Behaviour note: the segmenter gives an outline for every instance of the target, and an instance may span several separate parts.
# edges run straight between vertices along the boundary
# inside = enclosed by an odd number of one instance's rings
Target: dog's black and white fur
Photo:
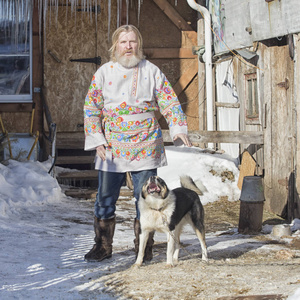
[[[188,223],[192,226],[200,242],[202,250],[202,260],[207,260],[207,251],[205,239],[204,214],[204,210],[198,195],[203,195],[190,176],[180,177],[181,187],[173,190],[169,190],[164,180],[157,176],[151,176],[143,186],[138,204],[140,212],[140,218],[141,230],[138,255],[136,260],[135,265],[140,266],[143,261],[144,253],[149,234],[154,231],[165,232],[167,235],[167,265],[173,265],[178,262],[178,258],[180,245],[180,234],[183,226]]]

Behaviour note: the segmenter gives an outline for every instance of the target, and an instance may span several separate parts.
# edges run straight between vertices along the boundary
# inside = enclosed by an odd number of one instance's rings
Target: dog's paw
[[[204,262],[208,262],[208,258],[207,254],[205,255],[206,254],[202,254],[202,261]]]
[[[174,266],[174,264],[170,264],[168,262],[165,266],[167,269],[175,267]]]
[[[132,265],[131,268],[133,269],[137,269],[141,267],[141,264],[138,264],[136,263]]]

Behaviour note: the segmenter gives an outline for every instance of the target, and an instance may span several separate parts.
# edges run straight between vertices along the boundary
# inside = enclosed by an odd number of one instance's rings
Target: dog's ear
[[[163,199],[167,198],[169,194],[169,190],[167,186],[165,184],[163,187],[162,185],[161,192],[161,196]]]
[[[157,182],[157,183],[159,186],[161,190],[160,194],[163,199],[164,199],[168,196],[169,192],[169,190],[167,186],[167,185],[163,179],[157,176],[156,178]]]
[[[141,193],[141,197],[144,199],[145,199],[148,193],[147,192],[147,184],[144,184],[142,187]]]

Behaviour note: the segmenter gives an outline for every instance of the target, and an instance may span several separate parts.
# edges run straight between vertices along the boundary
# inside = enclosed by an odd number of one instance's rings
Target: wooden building
[[[9,133],[29,132],[34,107],[33,133],[39,132],[41,160],[53,154],[52,146],[54,125],[56,134],[57,164],[65,166],[76,165],[84,170],[92,166],[93,153],[82,153],[84,137],[83,128],[83,104],[92,76],[99,66],[108,61],[112,34],[119,25],[128,23],[136,25],[142,33],[144,41],[144,52],[147,58],[161,68],[171,82],[188,117],[190,136],[195,145],[224,150],[234,157],[240,157],[246,149],[256,161],[255,175],[263,177],[266,206],[270,211],[290,219],[300,216],[299,195],[300,177],[297,177],[297,168],[300,157],[300,135],[298,131],[299,112],[299,41],[300,23],[297,17],[296,0],[213,0],[209,1],[179,0],[70,0],[46,1],[40,0],[24,1],[25,5],[22,11],[31,25],[26,27],[23,22],[7,16],[10,8],[23,1],[7,0],[0,0],[0,10],[6,11],[7,21],[0,19],[1,35],[0,44],[5,50],[0,52],[0,116],[5,128]],[[21,79],[13,93],[7,77],[14,69],[5,67],[9,57],[14,62],[24,56],[28,63],[27,74],[22,77],[29,87],[22,91]],[[6,48],[9,32],[19,33],[15,26],[13,32],[6,29],[14,22],[22,23],[26,31],[23,38],[30,47],[11,53]],[[212,39],[212,85],[208,91],[207,73],[208,54],[205,46],[207,26],[210,31]],[[199,8],[198,4],[205,8],[206,3],[211,20],[207,18]],[[167,128],[164,119],[159,117],[163,128]],[[208,92],[212,94],[212,103],[208,103]],[[169,141],[168,134],[164,138]]]
[[[233,0],[216,0],[210,2],[210,10],[212,14],[212,25],[214,37],[214,59],[216,75],[216,96],[215,101],[216,129],[222,130],[222,118],[226,118],[231,110],[237,110],[239,132],[260,132],[264,135],[262,143],[252,142],[249,134],[249,142],[243,141],[238,149],[241,154],[246,148],[255,158],[258,166],[256,174],[263,177],[266,207],[273,212],[291,219],[300,216],[299,196],[300,178],[297,174],[300,156],[299,123],[299,51],[300,23],[296,9],[298,1],[260,0],[246,0],[237,2]],[[231,106],[227,103],[222,108],[222,103],[227,102],[218,91],[222,90],[229,80],[230,86],[227,86],[233,94]],[[218,71],[222,70],[222,66],[228,73],[220,79],[227,81],[218,82]],[[219,110],[225,110],[222,115]]]

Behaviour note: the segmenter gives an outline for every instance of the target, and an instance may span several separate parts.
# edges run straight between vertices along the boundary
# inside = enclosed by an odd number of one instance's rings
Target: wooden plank
[[[91,199],[96,198],[98,190],[96,188],[94,189],[89,189],[77,188],[73,187],[75,188],[70,188],[64,191],[65,195],[66,195],[73,198],[82,199]],[[133,195],[133,191],[125,187],[122,187],[120,191],[119,200],[128,200],[132,199]]]
[[[215,105],[218,109],[218,107],[229,108],[240,108],[240,103],[232,103],[220,102],[216,102]]]
[[[191,67],[187,69],[187,71],[182,74],[182,75],[173,87],[174,90],[178,97],[180,94],[193,79],[197,74],[198,72],[198,64],[196,59],[190,66]]]
[[[273,181],[275,182],[273,177],[274,173],[273,166],[273,149],[272,134],[272,130],[274,130],[272,125],[274,121],[272,114],[272,106],[276,103],[273,104],[272,88],[273,84],[272,67],[264,68],[264,76],[263,97],[263,101],[264,105],[263,108],[264,113],[263,117],[264,139],[265,140],[263,152],[264,159],[263,164],[265,170],[264,177],[264,192],[266,200],[265,203],[265,208],[270,211],[272,211],[270,204],[272,200],[273,196]],[[273,52],[275,47],[268,47],[261,43],[258,45],[261,46],[261,58],[265,66],[272,66],[272,59],[276,57]]]
[[[2,103],[4,104],[0,104],[0,112],[32,112],[32,104],[30,103]]]
[[[63,172],[59,173],[57,177],[63,179],[72,179],[76,180],[80,179],[84,180],[97,179],[98,177],[98,170],[81,170],[77,171]]]
[[[156,4],[169,18],[178,28],[179,29],[185,31],[193,31],[193,29],[191,27],[182,17],[175,9],[167,0],[153,0]]]
[[[260,145],[264,144],[264,136],[263,132],[259,131],[260,132],[252,131],[189,131],[188,135],[191,141],[197,143],[237,143],[241,144],[245,143],[250,144],[256,144]],[[162,130],[163,134],[163,138],[165,142],[172,142],[170,135],[168,130]]]
[[[195,140],[199,139],[199,142],[207,143],[211,142],[212,143],[235,143],[262,144],[264,143],[263,136],[263,132],[249,131],[201,131],[203,132],[195,133],[191,133],[191,139]]]
[[[296,163],[295,161],[296,166],[300,166],[300,130],[296,130]],[[295,101],[296,111],[297,112],[296,117],[296,129],[300,128],[300,113],[299,115],[300,109],[300,97],[295,97]],[[296,58],[295,63],[295,71],[296,73],[294,78],[299,78],[300,76],[300,60]],[[296,49],[299,49],[296,51],[299,51],[300,47],[300,34],[296,34],[298,35],[295,35],[294,41]],[[300,191],[300,175],[298,171],[296,174],[296,179],[295,185],[296,191]],[[294,83],[295,85],[295,89],[296,95],[300,95],[300,87],[299,80],[298,80]],[[300,212],[300,205],[298,208],[299,214]]]
[[[270,63],[268,68],[271,73],[269,82],[271,89],[270,99],[266,100],[266,92],[264,91],[264,101],[269,107],[267,122],[271,127],[266,126],[266,131],[268,135],[269,144],[268,153],[264,153],[265,172],[264,174],[268,179],[269,185],[264,180],[265,190],[266,204],[270,206],[270,211],[282,216],[286,210],[286,205],[288,200],[288,190],[285,185],[278,184],[282,179],[289,178],[291,173],[295,168],[295,162],[294,136],[298,129],[293,132],[293,126],[296,124],[293,112],[295,106],[294,92],[293,88],[285,89],[276,84],[286,81],[285,78],[294,78],[294,73],[295,67],[292,60],[290,59],[288,46],[280,47],[269,47],[267,52],[270,52]],[[264,76],[264,90],[266,85],[266,79]],[[267,75],[267,72],[263,72]]]
[[[56,164],[91,164],[94,162],[95,156],[58,156],[56,160]]]
[[[189,137],[192,142],[201,143],[230,143],[251,144],[264,145],[264,132],[260,131],[189,131]],[[70,139],[70,140],[58,142],[57,148],[72,149],[83,149],[83,142],[74,141]],[[163,138],[165,142],[172,142],[169,134],[169,130],[162,130],[163,134]]]
[[[164,59],[178,58],[183,59],[181,58],[189,59],[193,59],[197,57],[197,55],[193,54],[193,52],[192,48],[144,48],[144,53],[148,59],[158,59],[166,58]]]
[[[182,34],[189,38],[192,42],[194,46],[197,46],[198,45],[198,41],[197,32],[195,31],[183,31]]]
[[[84,147],[84,142],[80,141],[71,140],[71,139],[69,140],[57,140],[56,147],[58,149],[83,149]]]
[[[250,154],[248,151],[244,151],[242,155],[242,160],[241,165],[238,182],[238,187],[241,191],[242,188],[243,180],[245,176],[254,176],[255,173],[256,163],[254,159]]]
[[[84,146],[85,136],[83,131],[77,132],[71,132],[65,131],[67,132],[57,132],[56,139],[56,148],[59,149],[84,149]],[[49,135],[49,131],[44,133],[48,136]]]
[[[97,189],[92,190],[90,189],[85,189],[79,188],[81,189],[74,188],[70,188],[72,189],[69,189],[64,192],[66,196],[73,197],[71,198],[84,199],[89,199],[96,198],[97,193]]]

